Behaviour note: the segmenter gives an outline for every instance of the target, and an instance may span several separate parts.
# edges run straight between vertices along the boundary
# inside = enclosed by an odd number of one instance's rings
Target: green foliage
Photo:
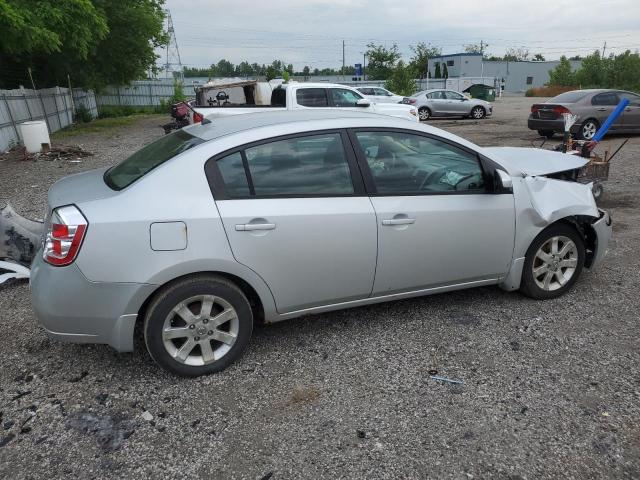
[[[161,102],[160,106],[151,107],[135,106],[130,105],[102,106],[99,107],[99,118],[111,118],[126,117],[134,115],[162,113],[167,113],[169,106],[168,102]]]
[[[417,89],[417,88],[414,78],[414,70],[410,65],[406,65],[402,60],[398,60],[389,77],[385,84],[385,88],[399,95],[408,96],[412,95]]]
[[[545,61],[545,57],[540,53],[538,53],[534,55],[533,60],[538,61]]]
[[[133,124],[140,119],[148,115],[145,114],[138,113],[125,116],[121,116],[105,118],[101,118],[97,120],[88,123],[74,124],[61,130],[55,132],[50,135],[54,139],[58,139],[72,137],[82,134],[91,133],[103,133]]]
[[[28,84],[27,69],[31,68],[38,88],[67,84],[68,74],[73,85],[88,87],[98,90],[108,84],[122,85],[139,78],[145,77],[149,69],[153,69],[157,57],[153,49],[167,42],[167,37],[163,30],[164,13],[162,0],[0,0],[0,63],[3,67],[0,71],[0,86],[14,87],[20,84]]]
[[[416,46],[409,46],[413,53],[409,64],[414,71],[415,75],[420,78],[424,78],[427,74],[428,66],[428,59],[436,57],[441,55],[441,48],[433,46],[420,41]]]
[[[633,53],[628,50],[623,53],[618,55],[611,55],[605,58],[601,57],[600,52],[596,50],[594,53],[583,58],[580,68],[574,73],[575,83],[581,85],[582,88],[615,88],[627,90],[640,91],[640,54],[637,52]],[[555,76],[550,84],[555,85]]]
[[[92,121],[93,117],[91,113],[87,107],[81,104],[76,107],[76,111],[74,119],[75,123],[87,123]]]
[[[564,54],[560,59],[560,63],[552,70],[549,71],[549,85],[567,86],[574,85],[575,81],[574,75],[572,71],[571,64],[567,58]]]
[[[367,70],[367,75],[370,80],[384,80],[389,78],[395,65],[401,57],[397,45],[394,43],[390,49],[382,45],[377,45],[373,43],[369,43],[367,46],[368,49],[366,53],[368,61],[366,68]]]
[[[449,75],[448,72],[448,68],[446,64],[443,64],[442,78],[447,79]]]
[[[282,75],[284,82],[288,82],[289,81],[291,76],[288,70],[285,70]]]
[[[442,76],[439,62],[437,62],[435,68],[434,78],[438,79],[442,78]]]

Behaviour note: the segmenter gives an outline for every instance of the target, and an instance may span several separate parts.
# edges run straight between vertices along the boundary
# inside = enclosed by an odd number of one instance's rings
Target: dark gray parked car
[[[623,97],[631,100],[623,113],[612,126],[609,132],[614,133],[640,133],[640,95],[626,91],[607,89],[586,89],[572,91],[561,94],[544,103],[532,105],[530,115],[528,119],[528,129],[537,130],[540,135],[550,138],[556,133],[564,133],[564,119],[562,115],[566,113],[578,115],[578,120],[572,128],[572,133],[578,138],[590,140]]]

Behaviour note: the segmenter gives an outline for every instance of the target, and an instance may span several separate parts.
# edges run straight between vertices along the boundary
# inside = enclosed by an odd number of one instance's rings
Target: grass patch
[[[81,123],[75,124],[53,133],[51,136],[54,139],[58,139],[65,138],[88,133],[94,133],[107,132],[121,127],[130,125],[141,119],[154,116],[150,114],[135,114],[130,116],[102,118],[96,120],[88,123]]]
[[[557,86],[547,86],[532,88],[528,89],[525,93],[525,97],[554,97],[562,93],[574,90],[578,90],[580,87],[568,86]]]

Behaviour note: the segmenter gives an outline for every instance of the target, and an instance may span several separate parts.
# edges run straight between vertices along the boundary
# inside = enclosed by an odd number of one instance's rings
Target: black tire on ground
[[[226,279],[212,274],[203,274],[185,278],[167,286],[159,291],[151,302],[145,316],[144,323],[144,333],[145,343],[150,355],[155,362],[163,368],[179,376],[192,377],[213,373],[223,370],[240,357],[248,345],[252,334],[253,324],[253,316],[250,304],[243,292],[234,284]],[[238,321],[238,330],[235,342],[228,351],[220,358],[204,365],[189,365],[181,362],[172,357],[165,347],[163,339],[163,330],[165,321],[174,307],[186,300],[201,295],[211,295],[223,300],[235,310]]]
[[[431,116],[431,111],[426,107],[420,107],[418,111],[419,119],[420,121],[424,121],[428,120]]]
[[[476,106],[472,108],[469,116],[473,119],[481,119],[485,117],[486,115],[486,110],[481,106]]]
[[[550,139],[554,137],[555,133],[555,131],[551,130],[538,130],[537,132],[540,136],[545,137],[548,139]]]
[[[591,139],[600,126],[599,122],[593,118],[589,118],[583,122],[580,126],[576,135],[577,139],[587,140],[591,140]]]
[[[584,264],[585,252],[583,236],[579,232],[576,227],[566,223],[557,223],[548,227],[539,234],[532,242],[526,254],[523,269],[520,291],[525,295],[535,299],[549,299],[558,297],[564,294],[572,287],[579,277]],[[577,251],[577,262],[574,273],[565,284],[554,290],[546,290],[538,285],[534,278],[533,270],[535,265],[537,267],[540,260],[536,258],[539,249],[549,240],[555,237],[565,237],[571,240],[575,244]]]

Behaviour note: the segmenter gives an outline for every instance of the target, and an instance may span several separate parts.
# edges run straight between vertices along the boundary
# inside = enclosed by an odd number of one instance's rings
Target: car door
[[[384,89],[378,87],[374,88],[373,88],[378,103],[393,103],[393,96],[391,93]]]
[[[621,98],[626,98],[629,100],[629,104],[625,107],[625,111],[623,113],[622,128],[626,131],[640,132],[640,95],[629,92],[618,92]]]
[[[297,108],[328,108],[329,104],[327,92],[326,88],[310,87],[306,87],[304,88],[297,88],[295,91]]]
[[[446,95],[444,91],[434,91],[426,94],[427,101],[427,105],[431,110],[432,116],[447,116],[448,114],[447,102]]]
[[[496,194],[487,183],[491,177],[476,153],[464,148],[430,135],[397,129],[363,129],[350,132],[377,217],[378,227],[378,260],[373,295],[381,295],[454,285],[492,282],[504,276],[508,269],[513,255],[515,226],[514,198],[512,193]]]
[[[451,91],[446,91],[447,105],[447,111],[449,115],[456,116],[467,116],[470,112],[470,105],[468,101],[464,96],[459,93]]]
[[[593,96],[591,100],[592,110],[592,114],[598,121],[600,125],[602,125],[615,108],[620,101],[620,99],[617,93],[612,91],[607,91]],[[615,131],[623,128],[623,123],[624,115],[620,115],[616,120],[611,127],[610,131]]]
[[[369,297],[373,286],[377,249],[377,237],[375,213],[363,187],[351,148],[345,149],[346,134],[338,131],[324,131],[267,140],[214,157],[207,164],[207,174],[212,180],[215,199],[235,259],[250,268],[263,278],[273,294],[278,312],[285,313],[314,306]]]

